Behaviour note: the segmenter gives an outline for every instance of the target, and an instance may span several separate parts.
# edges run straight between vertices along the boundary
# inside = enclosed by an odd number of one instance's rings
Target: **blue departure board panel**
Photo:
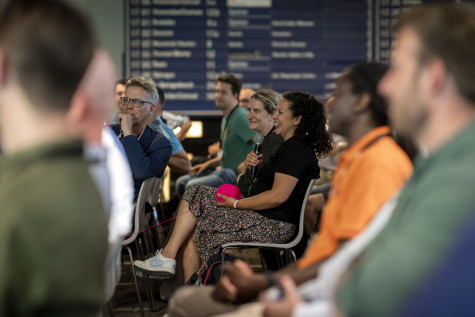
[[[126,0],[126,76],[142,75],[153,78],[166,93],[167,109],[192,115],[220,115],[214,104],[215,78],[222,73],[231,73],[243,81],[243,86],[254,89],[271,88],[281,92],[296,90],[312,92],[317,98],[325,99],[334,89],[336,79],[345,67],[354,63],[373,60],[388,61],[392,37],[391,28],[400,12],[405,8],[422,2],[414,0],[169,0]]]

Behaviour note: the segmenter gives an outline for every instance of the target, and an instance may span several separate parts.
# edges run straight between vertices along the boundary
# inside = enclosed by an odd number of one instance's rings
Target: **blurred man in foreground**
[[[107,247],[107,232],[106,215],[101,198],[89,173],[87,164],[83,157],[83,145],[82,134],[76,125],[77,118],[89,110],[87,103],[70,103],[93,55],[94,41],[86,20],[62,1],[49,0],[27,1],[15,0],[7,3],[0,15],[0,119],[2,139],[6,157],[1,161],[0,194],[0,316],[65,315],[98,316],[102,302],[103,270]]]

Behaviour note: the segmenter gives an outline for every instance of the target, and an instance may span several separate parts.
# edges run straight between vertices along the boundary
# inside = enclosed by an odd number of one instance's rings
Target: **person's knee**
[[[181,287],[176,291],[170,299],[168,303],[168,314],[170,317],[174,316],[179,317],[183,316],[187,316],[186,306],[187,308],[190,304],[190,300],[193,293],[192,287]]]
[[[231,308],[228,305],[216,302],[212,298],[212,292],[214,291],[214,287],[210,286],[202,286],[198,287],[190,286],[179,288],[170,299],[168,305],[168,313],[170,317],[195,316],[197,317],[214,315],[224,313],[229,311],[233,308],[230,304]]]
[[[197,240],[195,232],[193,230],[193,232],[189,237],[187,240],[187,247],[191,247],[196,248],[196,244]]]
[[[191,177],[190,175],[183,175],[176,180],[176,186],[175,184],[176,190],[177,194],[178,192],[179,197],[182,197],[185,190],[189,181],[190,181]]]
[[[200,184],[204,184],[206,185],[209,178],[209,176],[206,176],[202,177],[198,177],[191,179],[186,183],[185,190],[193,186],[200,185]]]

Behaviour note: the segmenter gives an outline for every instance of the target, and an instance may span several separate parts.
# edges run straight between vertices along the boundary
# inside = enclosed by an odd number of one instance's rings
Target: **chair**
[[[134,221],[133,232],[131,235],[124,239],[122,244],[127,250],[129,254],[135,285],[142,317],[144,314],[143,307],[137,281],[137,276],[133,264],[134,261],[131,248],[128,246],[135,241],[138,255],[141,260],[145,259],[141,236],[143,236],[146,250],[147,253],[152,253],[156,249],[153,245],[150,234],[149,228],[150,224],[150,220],[152,213],[146,213],[148,203],[151,206],[155,206],[158,200],[159,190],[161,179],[157,178],[151,178],[143,181],[137,200],[134,215]],[[146,275],[144,281],[146,286],[147,296],[149,300],[152,311],[156,311],[155,304],[153,299],[152,292],[150,285],[150,281]]]
[[[162,177],[159,179],[160,181],[155,182],[152,194],[147,201],[154,208],[152,220],[156,226],[154,228],[156,235],[156,241],[159,246],[163,245],[166,237],[165,236],[164,226],[158,226],[158,224],[166,220],[167,220],[164,212],[164,208],[163,204],[166,193],[165,187],[169,181],[170,175],[169,167],[167,166]]]
[[[223,264],[224,262],[225,254],[228,249],[233,249],[258,248],[261,259],[261,262],[264,267],[265,263],[261,250],[266,249],[278,251],[279,261],[279,267],[282,268],[286,263],[285,255],[290,253],[291,259],[290,263],[296,262],[297,260],[294,250],[293,250],[301,240],[303,236],[304,232],[304,223],[305,209],[306,203],[316,179],[312,179],[309,183],[306,193],[303,200],[301,209],[300,216],[297,233],[295,235],[293,239],[286,243],[279,244],[273,243],[257,243],[237,242],[229,243],[221,245],[221,259]]]

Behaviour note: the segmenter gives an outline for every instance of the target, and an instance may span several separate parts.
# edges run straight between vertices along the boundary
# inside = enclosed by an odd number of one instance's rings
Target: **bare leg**
[[[195,272],[197,268],[201,263],[201,259],[197,249],[196,242],[196,237],[194,232],[187,241],[184,248],[183,258],[184,282],[186,282],[189,277]]]
[[[196,218],[191,212],[187,212],[189,209],[189,203],[182,199],[178,208],[177,213],[179,215],[176,219],[171,235],[168,241],[161,252],[164,257],[171,258],[175,259],[177,253],[180,248],[193,232],[196,222]]]

